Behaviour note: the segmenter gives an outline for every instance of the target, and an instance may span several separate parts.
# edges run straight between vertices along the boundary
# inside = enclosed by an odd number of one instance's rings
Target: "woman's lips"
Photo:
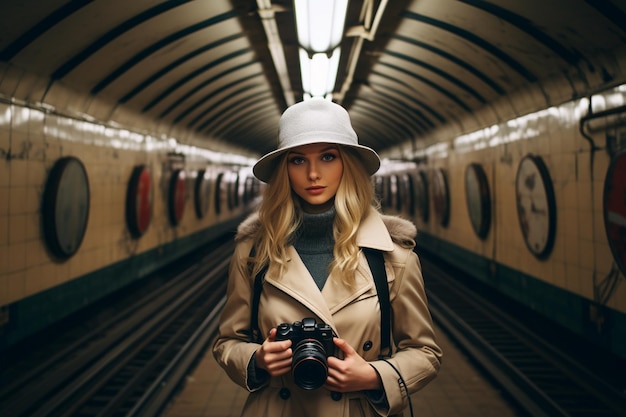
[[[306,190],[309,194],[314,195],[318,195],[324,192],[325,188],[326,187],[320,186],[313,186],[315,187],[310,187],[306,188]]]

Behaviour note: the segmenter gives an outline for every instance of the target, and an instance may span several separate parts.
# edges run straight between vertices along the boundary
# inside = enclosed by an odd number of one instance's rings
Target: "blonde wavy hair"
[[[331,272],[338,268],[344,281],[350,285],[354,282],[355,272],[359,264],[358,260],[359,248],[356,242],[357,233],[360,223],[370,210],[377,210],[379,205],[376,200],[372,181],[356,153],[349,148],[338,145],[339,154],[343,164],[343,174],[334,201],[336,212],[333,228],[335,243],[333,251],[334,259],[330,266]],[[259,209],[259,217],[261,226],[254,237],[254,242],[256,249],[255,257],[251,260],[254,265],[252,272],[254,277],[265,265],[281,278],[287,266],[286,248],[291,242],[294,234],[302,222],[303,212],[298,197],[291,189],[287,171],[288,151],[280,158],[275,171],[265,189],[262,202]]]

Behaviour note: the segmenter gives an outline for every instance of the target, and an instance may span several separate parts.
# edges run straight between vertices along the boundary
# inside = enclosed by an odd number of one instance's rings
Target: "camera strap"
[[[373,276],[380,304],[381,318],[381,347],[378,358],[391,357],[390,329],[391,319],[391,311],[389,291],[383,255],[382,251],[370,248],[361,247],[366,258]],[[253,296],[251,302],[250,342],[262,343],[263,341],[259,334],[258,321],[258,312],[260,297],[263,287],[264,278],[267,271],[267,265],[255,276],[253,287]],[[250,252],[249,258],[253,258],[256,252],[254,245]],[[253,267],[252,263],[249,263],[249,271],[252,272]],[[386,355],[382,354],[386,351]]]
[[[250,340],[251,342],[262,343],[263,341],[259,334],[258,321],[258,312],[260,297],[263,287],[264,278],[268,268],[267,264],[255,277],[253,285],[253,296],[251,306],[251,317]],[[253,246],[250,252],[250,258],[254,257],[256,250],[255,246]],[[249,263],[248,267],[251,275],[253,268],[253,264]]]
[[[382,251],[370,248],[361,247],[366,258],[374,279],[379,300],[381,316],[381,346],[378,358],[391,357],[390,331],[391,317],[390,318],[391,311],[389,291],[383,255]],[[386,351],[386,355],[382,354]]]

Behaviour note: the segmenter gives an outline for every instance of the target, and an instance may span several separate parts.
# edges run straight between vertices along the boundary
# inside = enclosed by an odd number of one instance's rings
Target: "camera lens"
[[[322,386],[326,380],[328,371],[327,356],[323,346],[320,342],[314,339],[304,339],[294,349],[292,364],[292,370],[294,381],[301,389],[310,390],[316,389]]]

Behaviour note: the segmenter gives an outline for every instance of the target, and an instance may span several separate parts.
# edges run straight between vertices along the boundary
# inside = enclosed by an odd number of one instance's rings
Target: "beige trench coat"
[[[363,254],[357,274],[355,289],[343,284],[338,276],[330,276],[321,293],[293,246],[288,248],[289,260],[288,270],[280,280],[268,272],[259,305],[259,328],[262,335],[267,335],[270,329],[283,322],[291,323],[308,316],[331,325],[338,337],[345,339],[356,351],[376,369],[381,378],[387,400],[388,406],[372,403],[364,392],[335,395],[323,388],[306,391],[295,385],[290,374],[270,379],[267,384],[257,389],[251,389],[247,383],[247,371],[249,362],[259,344],[249,342],[251,290],[253,279],[248,276],[246,260],[251,248],[251,240],[246,238],[247,230],[259,226],[250,218],[239,227],[238,243],[232,259],[227,293],[228,297],[219,325],[219,336],[214,345],[213,352],[216,359],[235,383],[251,391],[243,411],[244,416],[292,417],[389,416],[402,415],[408,404],[407,396],[419,390],[435,377],[439,369],[442,353],[436,342],[426,298],[419,260],[413,249],[416,230],[413,224],[405,220],[372,212],[363,222],[358,234],[358,245],[383,250],[389,285],[392,313],[392,333],[395,350],[388,363],[378,359],[380,342],[380,310],[373,278]],[[402,375],[402,384],[394,368]]]

